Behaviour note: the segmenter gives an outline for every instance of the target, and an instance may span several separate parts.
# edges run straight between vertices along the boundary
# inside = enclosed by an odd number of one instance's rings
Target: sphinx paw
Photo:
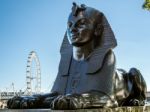
[[[58,110],[66,110],[70,107],[68,107],[68,102],[66,96],[62,95],[60,95],[52,101],[51,106],[50,104],[51,109]]]

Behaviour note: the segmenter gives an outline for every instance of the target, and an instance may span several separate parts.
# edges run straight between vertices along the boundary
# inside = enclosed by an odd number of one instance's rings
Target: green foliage
[[[150,11],[150,0],[145,0],[145,2],[142,7],[145,9]]]

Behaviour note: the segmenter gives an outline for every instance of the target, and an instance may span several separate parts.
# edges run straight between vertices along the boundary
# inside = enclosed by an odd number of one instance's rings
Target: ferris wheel
[[[27,62],[26,75],[26,82],[27,86],[26,90],[27,94],[26,92],[27,95],[37,94],[41,92],[41,76],[40,63],[37,55],[35,51],[31,51],[29,54]],[[34,67],[33,65],[34,63]]]

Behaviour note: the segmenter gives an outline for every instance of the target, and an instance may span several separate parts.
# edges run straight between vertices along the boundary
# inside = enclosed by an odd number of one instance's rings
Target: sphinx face
[[[70,16],[68,20],[67,33],[69,42],[74,46],[82,46],[86,44],[91,41],[94,37],[94,33],[95,29],[94,22],[93,20],[85,16],[85,15],[81,13],[77,16]]]

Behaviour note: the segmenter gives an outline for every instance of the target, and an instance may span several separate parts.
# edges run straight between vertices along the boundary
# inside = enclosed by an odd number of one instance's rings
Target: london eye
[[[26,73],[26,86],[27,84],[26,93],[28,95],[37,94],[41,92],[41,75],[40,64],[39,59],[35,51],[31,51],[29,54],[27,62]]]

